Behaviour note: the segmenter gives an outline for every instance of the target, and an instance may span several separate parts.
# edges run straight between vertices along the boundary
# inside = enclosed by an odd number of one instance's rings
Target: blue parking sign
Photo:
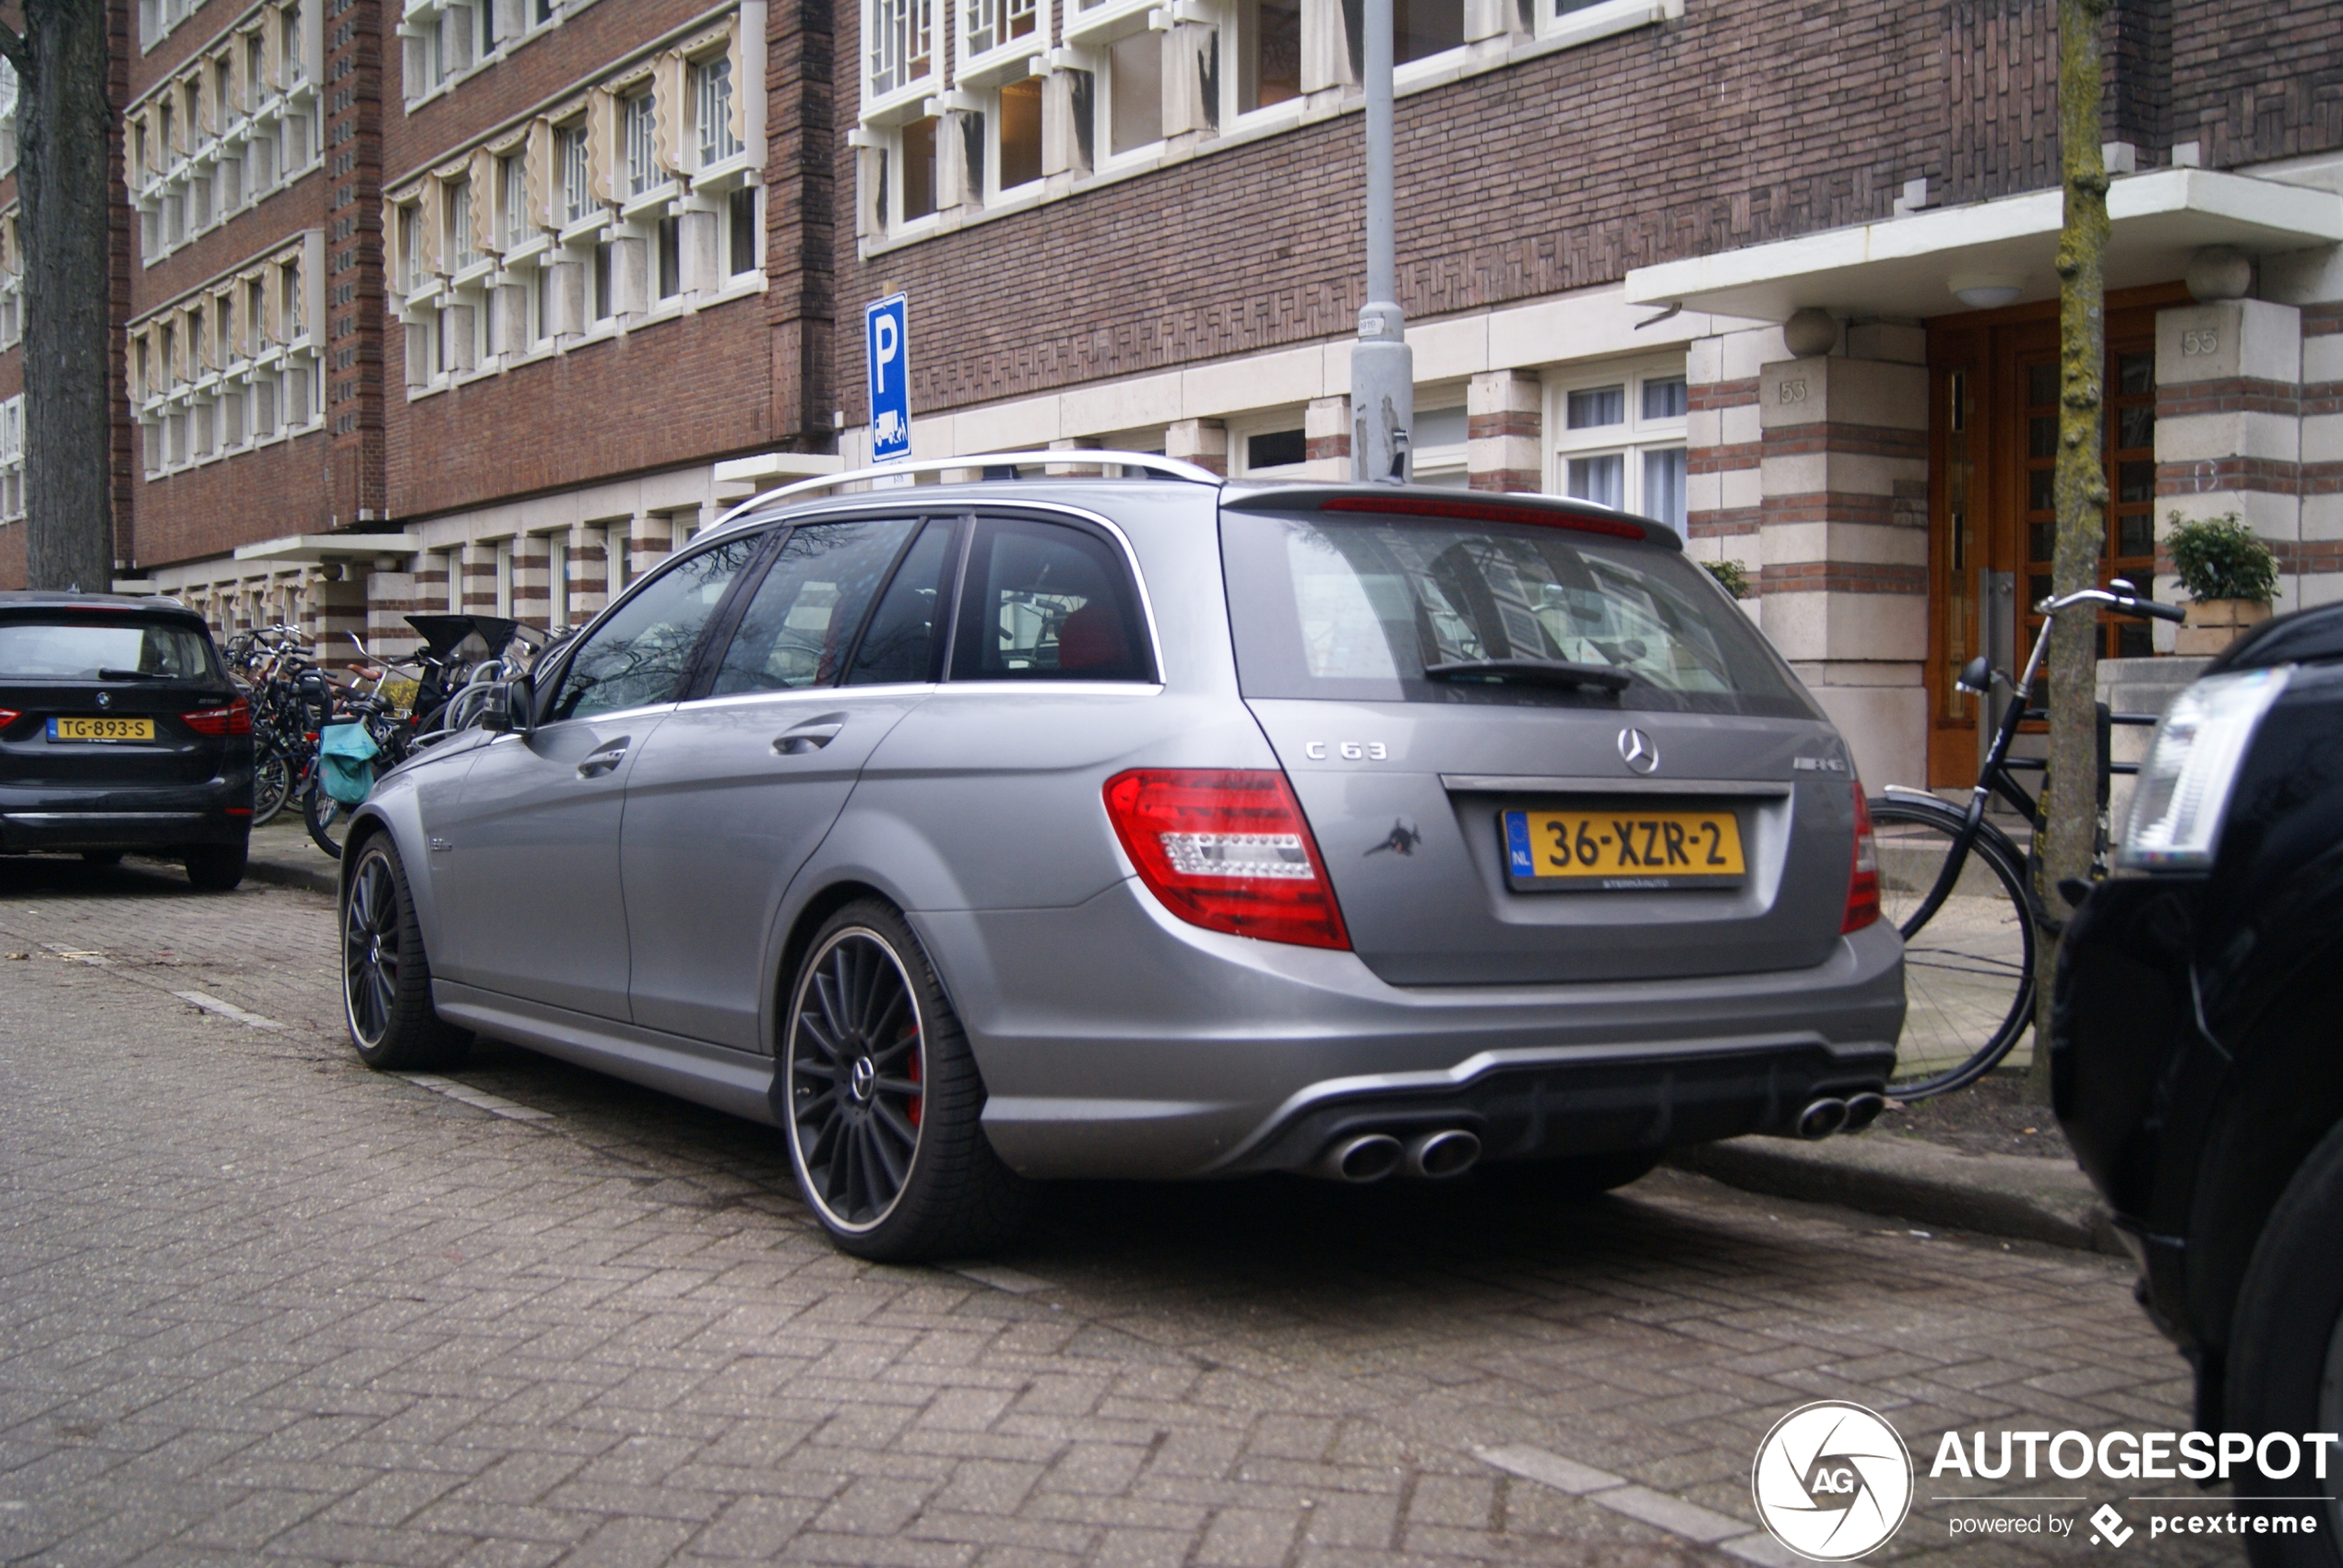
[[[910,457],[911,451],[908,386],[908,297],[899,293],[866,306],[866,340],[873,461],[884,461]]]

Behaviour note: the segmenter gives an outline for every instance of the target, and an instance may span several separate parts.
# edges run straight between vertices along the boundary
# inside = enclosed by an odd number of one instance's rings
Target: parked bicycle
[[[1869,805],[1880,862],[1883,913],[1899,928],[1906,944],[1907,1016],[1889,1096],[1910,1101],[1971,1084],[2004,1059],[2033,1021],[2037,938],[2062,926],[2036,890],[2038,860],[1986,814],[1997,797],[2041,833],[2041,802],[2018,781],[2018,772],[2041,770],[2043,760],[2011,755],[2022,724],[2046,716],[2028,705],[2057,614],[2088,604],[2138,618],[2183,620],[2182,610],[2138,597],[2132,584],[2118,578],[2110,589],[2087,589],[2044,603],[2042,626],[2020,676],[2014,681],[1980,655],[1963,670],[1956,685],[1982,700],[1997,682],[2011,693],[1966,806],[1951,804],[1926,790],[1891,786]],[[2104,853],[2108,776],[2137,769],[2110,761],[2108,725],[2154,725],[2155,715],[2110,715],[2102,706],[2099,771],[2099,850]]]

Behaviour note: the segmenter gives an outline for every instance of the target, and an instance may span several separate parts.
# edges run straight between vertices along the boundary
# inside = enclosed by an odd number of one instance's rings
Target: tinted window
[[[556,698],[543,717],[552,721],[673,700],[690,664],[695,646],[731,584],[769,536],[759,534],[734,538],[689,556],[647,583],[589,636],[567,663]]]
[[[887,518],[820,523],[794,529],[763,577],[728,647],[714,687],[715,694],[780,690],[835,683],[856,633],[886,573],[917,524],[915,519]]]
[[[70,619],[0,622],[0,678],[98,680],[114,673],[170,679],[202,679],[212,673],[208,639],[202,632],[183,624],[115,617],[103,622]]]
[[[1136,600],[1118,552],[1102,540],[1074,527],[1019,519],[981,519],[969,564],[952,675],[960,680],[1151,681],[1155,676]]]
[[[939,608],[946,602],[950,572],[957,558],[951,548],[956,534],[951,523],[932,521],[899,567],[859,647],[849,679],[850,684],[926,682],[934,678],[934,646],[939,625]]]
[[[1363,700],[1556,702],[1814,718],[1779,659],[1699,568],[1674,551],[1545,525],[1413,518],[1334,521],[1227,513],[1223,521],[1224,559],[1243,689],[1251,696]],[[1557,660],[1613,668],[1634,678],[1616,699],[1588,688],[1426,679],[1427,665],[1509,659]]]

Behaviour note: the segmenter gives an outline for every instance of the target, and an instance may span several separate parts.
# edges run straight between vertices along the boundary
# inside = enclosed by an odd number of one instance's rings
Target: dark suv
[[[2052,1045],[2057,1112],[2083,1167],[2108,1199],[2145,1265],[2139,1298],[2197,1369],[2197,1427],[2207,1431],[2306,1434],[2343,1431],[2343,605],[2273,619],[2230,648],[2172,704],[2144,766],[2113,877],[2093,889],[2070,925],[2061,957]],[[2337,1565],[2343,1513],[2343,1465],[2310,1463],[2308,1443],[2297,1474],[2266,1480],[2250,1464],[2232,1473],[2241,1496],[2324,1495],[2325,1526],[2313,1534],[2249,1536],[2256,1562]]]
[[[197,888],[222,892],[237,885],[245,868],[253,803],[251,719],[248,704],[230,678],[201,617],[172,600],[104,594],[0,592],[0,852],[75,851],[101,863],[133,851],[180,858]]]

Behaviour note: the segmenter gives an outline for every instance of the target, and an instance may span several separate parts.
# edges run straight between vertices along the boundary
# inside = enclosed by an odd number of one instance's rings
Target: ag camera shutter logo
[[[1892,1425],[1865,1407],[1841,1401],[1820,1401],[1799,1408],[1778,1422],[1760,1443],[1753,1470],[1752,1491],[1761,1522],[1778,1543],[1801,1556],[1818,1562],[1843,1562],[1864,1556],[1888,1540],[1905,1521],[1913,1496],[1915,1473],[1909,1449]]]

